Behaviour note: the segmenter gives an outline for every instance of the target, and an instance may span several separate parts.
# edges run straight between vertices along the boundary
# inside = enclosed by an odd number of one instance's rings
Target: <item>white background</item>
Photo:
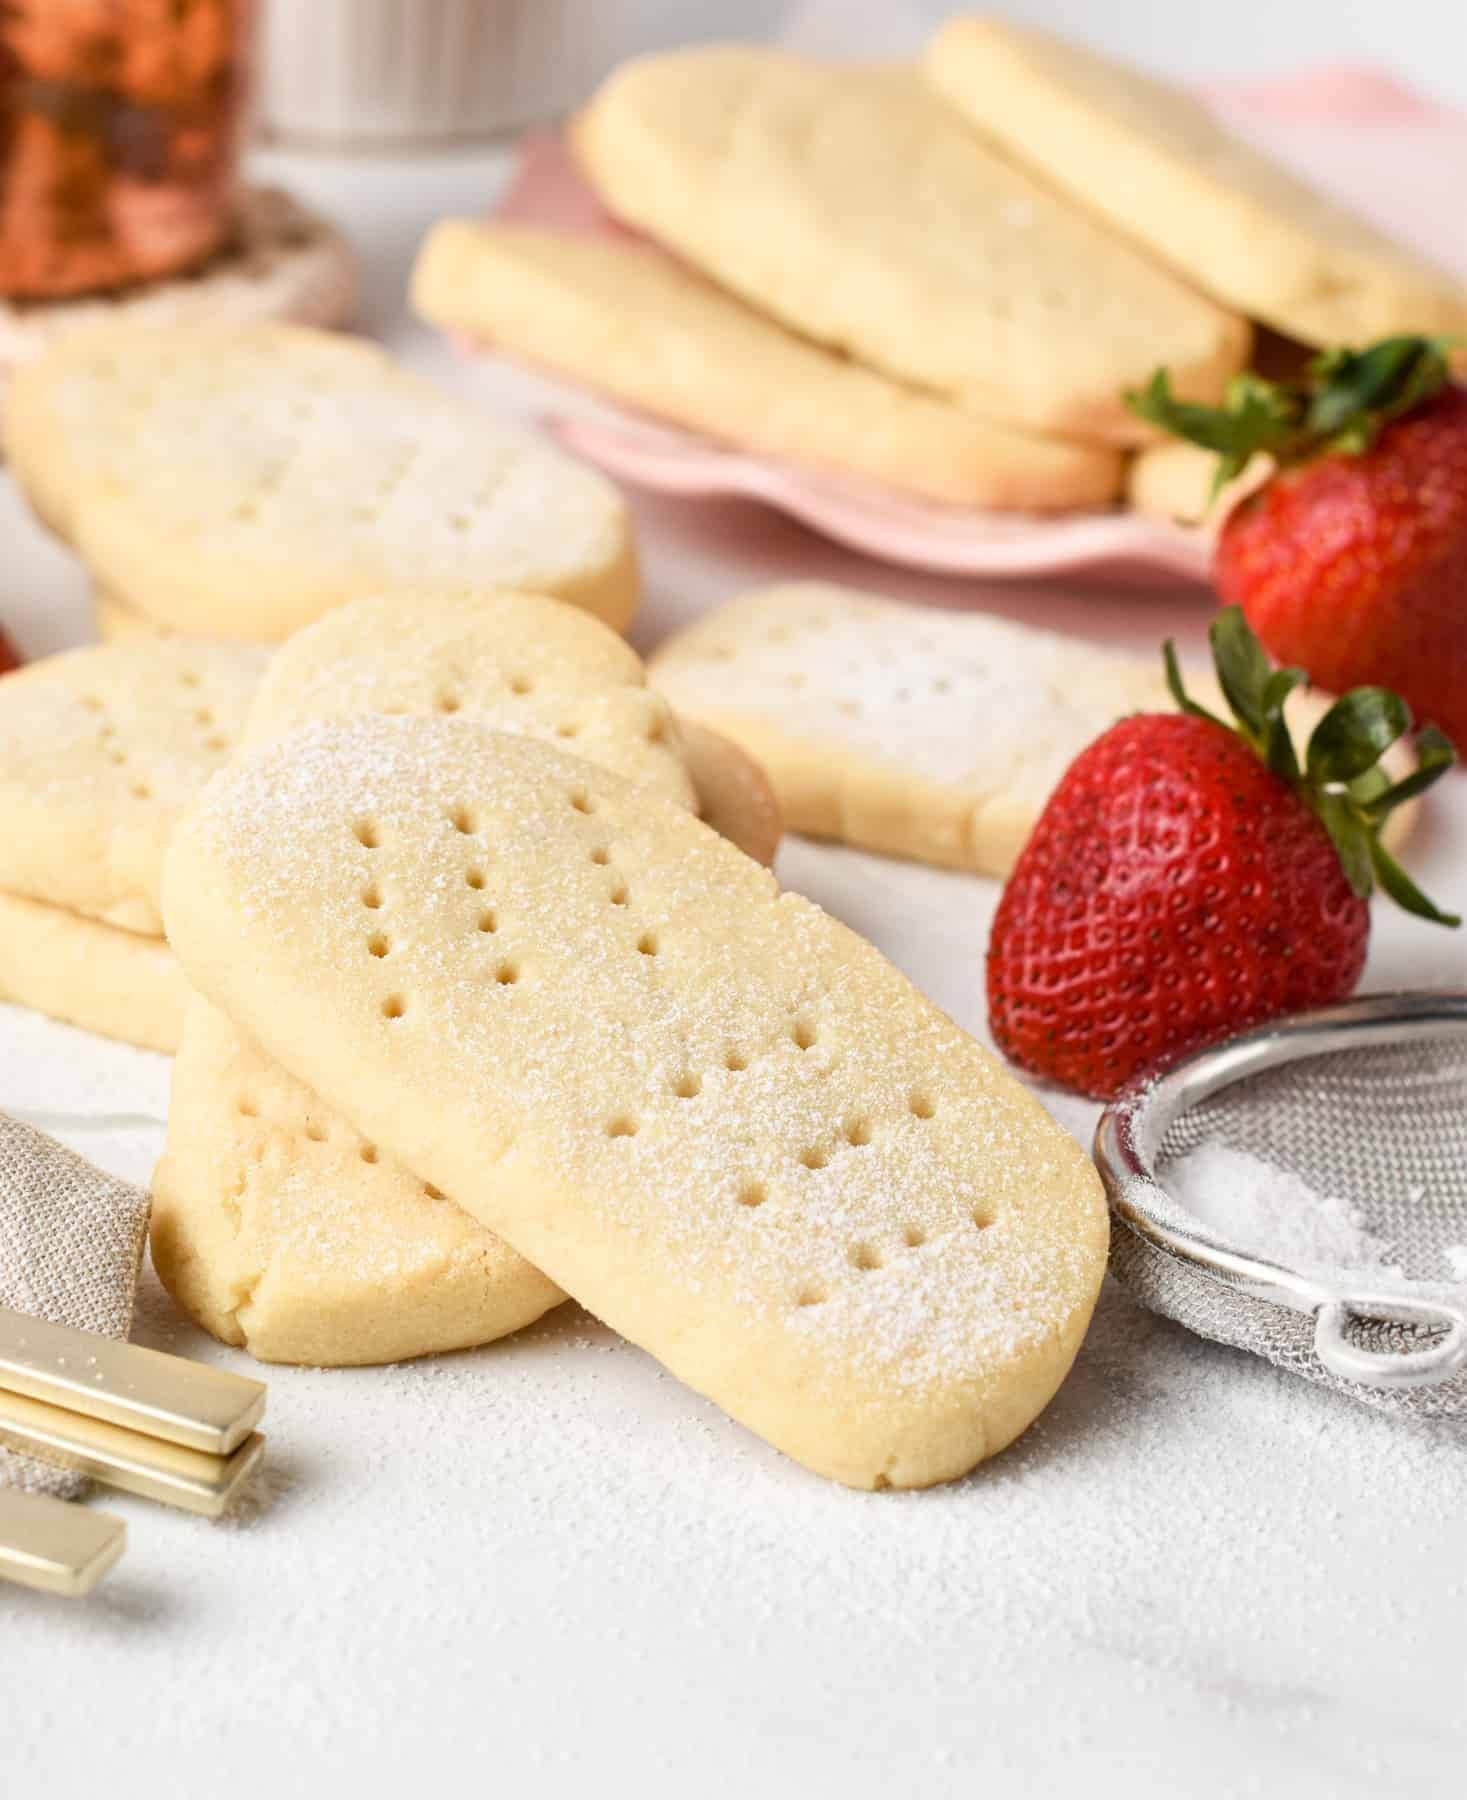
[[[1458,0],[1223,0],[1000,0],[972,6],[1052,28],[1162,69],[1198,76],[1276,74],[1319,61],[1378,61],[1443,97],[1467,104],[1467,8]],[[696,34],[746,36],[815,18],[834,44],[853,31],[885,38],[896,48],[915,42],[922,29],[963,8],[946,0],[806,0],[661,0],[615,0],[594,9],[604,29],[620,29],[626,41],[665,41]]]
[[[132,1533],[128,1558],[92,1602],[78,1608],[0,1587],[0,1794],[60,1800],[78,1796],[446,1796],[850,1796],[857,1800],[1083,1795],[1199,1800],[1288,1794],[1290,1800],[1460,1800],[1467,1757],[1467,1437],[1460,1426],[1397,1423],[1144,1315],[1109,1285],[1071,1381],[1018,1446],[965,1481],[926,1495],[853,1495],[800,1472],[570,1307],[497,1347],[384,1371],[270,1371],[270,1479],[239,1519],[217,1526],[107,1496]],[[403,313],[402,291],[413,248],[435,215],[485,206],[506,165],[495,154],[389,164],[271,156],[267,168],[339,215],[366,253],[365,323],[421,368],[492,405],[512,398],[512,383],[462,364]],[[796,841],[779,872],[874,940],[965,1026],[982,1035],[981,961],[995,884]],[[10,1108],[47,1114],[97,1158],[142,1176],[160,1144],[167,1064],[0,1007],[0,1082]],[[877,570],[784,526],[751,535],[743,507],[637,501],[649,586],[640,643],[746,586],[798,569],[924,598],[953,598],[953,587]],[[1173,631],[1195,652],[1208,618],[1205,594],[994,586],[964,596],[999,612],[1141,650]],[[81,636],[87,614],[78,570],[30,524],[0,479],[0,611],[33,652]],[[1467,942],[1379,914],[1367,986],[1467,983]],[[1443,901],[1467,901],[1467,777],[1454,777],[1414,845],[1413,868]],[[1241,69],[1349,47],[1333,34],[1252,29],[1196,64]],[[149,1277],[136,1330],[141,1341],[249,1368],[180,1323]],[[1166,18],[1178,61],[1189,49],[1176,6],[1104,11]],[[1228,18],[1323,17],[1325,8],[1275,5]],[[1055,1109],[1083,1135],[1094,1110],[1071,1102]]]

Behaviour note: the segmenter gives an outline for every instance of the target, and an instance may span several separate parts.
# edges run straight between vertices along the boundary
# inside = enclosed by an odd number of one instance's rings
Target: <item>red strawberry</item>
[[[1378,829],[1393,806],[1430,785],[1454,759],[1450,744],[1434,729],[1421,733],[1417,772],[1392,786],[1377,766],[1381,755],[1411,724],[1404,702],[1382,688],[1358,688],[1335,703],[1311,737],[1302,770],[1281,716],[1285,699],[1304,677],[1298,669],[1274,670],[1236,607],[1217,618],[1211,635],[1221,684],[1240,722],[1234,730],[1186,699],[1170,644],[1167,670],[1182,713],[1133,716],[1112,727],[1073,762],[1049,801],[1004,890],[991,933],[987,974],[990,1027],[1000,1049],[1020,1066],[1097,1098],[1110,1098],[1139,1076],[1185,1051],[1281,1013],[1344,999],[1355,989],[1365,961],[1372,877],[1407,909],[1449,925],[1379,844]]]
[[[1220,410],[1176,402],[1162,370],[1131,404],[1140,414],[1220,453],[1219,482],[1236,473],[1256,450],[1268,453],[1279,472],[1229,513],[1218,536],[1213,573],[1222,600],[1241,605],[1252,627],[1273,656],[1307,665],[1313,678],[1336,693],[1368,680],[1399,690],[1419,717],[1433,721],[1459,743],[1467,743],[1467,390],[1449,383],[1445,344],[1421,337],[1396,337],[1360,352],[1340,350],[1314,360],[1299,381],[1277,383],[1239,376]]]
[[[20,659],[4,631],[0,628],[0,676],[20,667]]]

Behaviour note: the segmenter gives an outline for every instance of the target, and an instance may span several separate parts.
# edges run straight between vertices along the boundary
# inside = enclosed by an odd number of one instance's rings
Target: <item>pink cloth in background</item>
[[[687,497],[734,495],[760,500],[831,538],[882,561],[941,573],[998,576],[1101,572],[1109,576],[1206,579],[1210,545],[1206,533],[1120,511],[1056,517],[970,511],[923,502],[878,487],[740,452],[556,382],[548,387],[544,423],[569,449],[628,484]],[[1222,116],[1241,134],[1412,245],[1467,275],[1467,233],[1460,194],[1467,173],[1467,116],[1420,96],[1381,70],[1339,64],[1271,80],[1211,83],[1204,91]],[[524,140],[515,177],[495,210],[496,217],[565,231],[623,233],[582,178],[558,135],[537,132]]]

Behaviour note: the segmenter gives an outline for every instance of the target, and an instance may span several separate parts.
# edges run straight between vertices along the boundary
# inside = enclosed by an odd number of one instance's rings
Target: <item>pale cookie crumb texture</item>
[[[297,327],[112,328],[75,334],[19,374],[7,413],[7,447],[17,479],[41,517],[77,549],[97,584],[123,605],[171,630],[274,643],[346,599],[376,592],[516,586],[570,600],[621,629],[635,610],[637,575],[626,507],[611,484],[512,425],[408,375],[373,344]]]
[[[460,721],[375,718],[305,728],[221,776],[173,842],[164,892],[169,933],[194,984],[263,1047],[417,1176],[453,1196],[571,1294],[808,1467],[855,1485],[918,1486],[958,1475],[1011,1440],[1045,1404],[1069,1366],[1092,1308],[1106,1258],[1106,1210],[1094,1168],[1029,1095],[868,945],[690,818],[608,774],[539,744]],[[486,901],[498,911],[494,935],[476,926]]]
[[[995,150],[909,68],[827,65],[770,50],[722,45],[675,51],[626,63],[610,77],[574,124],[574,149],[607,207],[753,305],[802,335],[919,389],[944,396],[983,417],[1101,443],[1130,444],[1155,436],[1124,407],[1122,390],[1143,384],[1158,364],[1170,366],[1179,392],[1214,400],[1248,355],[1250,328]]]
[[[449,219],[429,234],[414,271],[414,299],[419,313],[441,326],[571,379],[627,405],[739,448],[960,507],[1056,511],[1102,506],[1117,497],[1122,459],[1114,449],[1048,438],[990,422],[797,336],[645,243]]]
[[[1412,251],[1239,139],[1200,100],[1139,71],[1036,29],[992,17],[949,20],[930,44],[925,65],[933,83],[989,141],[1217,300],[1317,348],[1360,343],[1402,331],[1455,333],[1467,330],[1467,288],[1452,274]]]
[[[0,890],[148,936],[162,935],[157,899],[164,849],[179,817],[240,740],[248,708],[267,660],[265,653],[241,646],[179,640],[83,648],[44,659],[0,681]]]
[[[174,1075],[167,1148],[154,1176],[151,1250],[160,1277],[184,1310],[213,1335],[266,1361],[322,1365],[385,1362],[492,1341],[534,1320],[562,1298],[555,1286],[436,1189],[416,1178],[239,1035],[227,1019],[195,996]]]
[[[769,772],[790,829],[944,865],[1006,874],[1064,769],[1079,751],[1117,718],[1132,711],[1169,706],[1159,660],[1126,658],[1053,634],[980,615],[916,608],[828,584],[795,583],[759,590],[715,610],[665,643],[652,662],[653,679],[680,712],[741,742]]]

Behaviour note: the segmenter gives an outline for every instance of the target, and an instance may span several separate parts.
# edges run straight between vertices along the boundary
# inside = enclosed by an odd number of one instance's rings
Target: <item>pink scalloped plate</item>
[[[694,435],[624,413],[617,419],[551,413],[543,421],[564,446],[623,482],[663,493],[695,497],[731,495],[763,501],[832,540],[883,561],[942,574],[998,576],[1044,575],[1085,570],[1127,573],[1144,570],[1205,582],[1211,546],[1206,533],[1124,511],[1083,513],[1059,517],[950,508],[911,499],[875,485],[862,484],[729,450]]]
[[[740,451],[616,405],[590,392],[537,376],[544,390],[541,422],[567,449],[631,486],[694,499],[730,495],[763,502],[830,539],[883,562],[942,574],[1012,577],[1083,573],[1206,583],[1210,552],[1209,533],[1121,510],[1056,516],[968,510],[928,503],[879,487]],[[1315,70],[1276,82],[1212,87],[1207,93],[1233,125],[1412,242],[1460,265],[1466,254],[1455,236],[1455,184],[1443,175],[1467,149],[1467,122],[1455,112],[1432,105],[1373,70]],[[557,136],[537,133],[524,140],[516,173],[494,216],[566,231],[621,234],[625,229],[603,209]],[[465,345],[476,354],[494,354],[492,345]]]

